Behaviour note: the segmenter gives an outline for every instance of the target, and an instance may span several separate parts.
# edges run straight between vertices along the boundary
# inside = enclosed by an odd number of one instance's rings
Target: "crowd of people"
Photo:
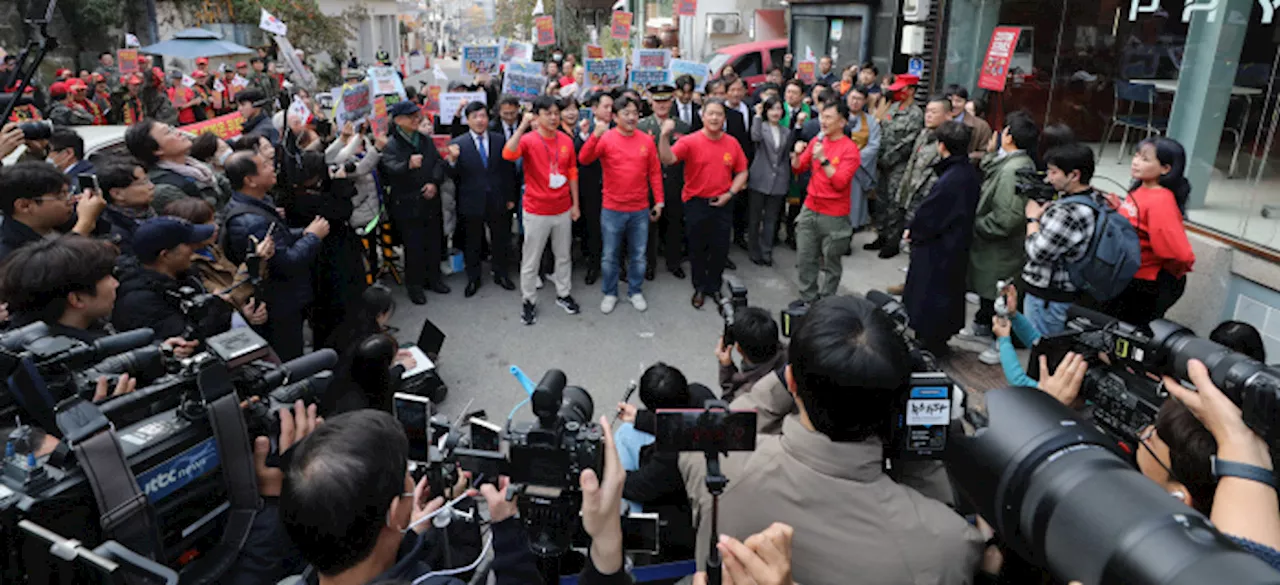
[[[758,412],[757,450],[724,457],[721,471],[733,480],[719,497],[719,550],[732,583],[846,583],[851,569],[869,583],[966,583],[1000,574],[1000,547],[958,513],[944,467],[935,462],[884,466],[885,430],[913,366],[892,324],[869,301],[839,294],[844,264],[858,232],[874,228],[877,238],[862,247],[887,260],[907,250],[911,261],[900,293],[920,343],[943,356],[955,334],[989,344],[979,359],[1003,366],[1011,384],[1035,386],[1077,407],[1085,362],[1074,354],[1030,380],[1017,362],[1012,335],[1025,344],[1063,331],[1071,304],[1088,305],[1142,329],[1179,300],[1195,260],[1182,223],[1188,194],[1183,147],[1163,136],[1141,141],[1132,159],[1130,191],[1116,195],[1092,188],[1095,156],[1062,126],[1042,130],[1026,112],[1011,113],[994,130],[963,86],[917,101],[919,78],[908,74],[882,76],[870,62],[835,72],[831,57],[821,58],[814,83],[804,83],[784,60],[755,91],[730,67],[698,89],[692,76],[647,89],[578,87],[570,54],[547,65],[556,84],[528,105],[500,93],[498,79],[475,79],[487,101],[462,104],[451,125],[434,123],[416,90],[388,108],[388,131],[327,118],[304,91],[285,88],[267,54],[224,73],[251,80],[236,93],[212,92],[207,61],[184,77],[138,64],[144,75],[121,76],[106,52],[98,72],[64,73],[48,89],[49,137],[28,137],[19,124],[43,115],[27,104],[0,132],[0,160],[25,145],[22,161],[0,169],[0,294],[14,326],[43,321],[59,334],[89,342],[114,331],[148,327],[172,356],[192,356],[211,335],[247,325],[262,334],[282,361],[305,354],[307,322],[313,347],[339,350],[337,378],[319,405],[281,414],[280,451],[294,447],[282,469],[265,467],[267,440],[255,444],[264,513],[228,582],[258,585],[307,566],[308,582],[372,583],[434,576],[449,583],[438,534],[423,523],[456,494],[478,495],[487,505],[498,582],[542,582],[505,484],[430,486],[409,477],[406,438],[387,410],[402,372],[414,364],[386,331],[396,307],[390,290],[379,284],[381,225],[389,218],[403,261],[403,280],[411,303],[451,292],[440,265],[451,246],[463,249],[468,298],[487,281],[519,294],[522,323],[537,323],[540,291],[550,281],[556,306],[573,315],[583,310],[573,296],[575,262],[585,263],[584,284],[602,286],[601,313],[617,311],[621,281],[632,309],[645,312],[644,283],[655,279],[659,255],[671,277],[692,281],[691,307],[718,304],[733,245],[759,266],[773,266],[775,243],[796,248],[797,287],[809,313],[787,346],[767,310],[745,308],[714,351],[721,371],[716,392],[668,365],[654,364],[640,380],[641,409],[622,403],[618,439],[605,418],[605,469],[581,475],[583,527],[593,539],[582,583],[624,583],[620,503],[662,513],[664,555],[705,561],[713,539],[705,458],[658,452],[642,438],[654,432],[654,408],[699,408],[711,397]],[[1208,456],[1271,470],[1268,447],[1242,423],[1239,410],[1214,387],[1201,364],[1190,367],[1194,392],[1166,379],[1171,395],[1144,440],[1137,467],[1250,551],[1280,565],[1280,514],[1250,515],[1246,510],[1277,510],[1275,489],[1239,476],[1215,477]],[[1079,278],[1104,229],[1133,234],[1136,271],[1110,279]],[[128,156],[86,160],[83,140],[69,125],[123,123]],[[232,140],[183,132],[177,126],[233,111],[242,116],[244,135]],[[1258,333],[1245,323],[1226,323],[1214,339],[1263,361]],[[223,298],[219,310],[193,313],[185,301],[205,291]],[[124,375],[111,389],[102,381],[94,399],[108,400],[137,387]],[[1047,183],[1056,196],[1043,201],[1028,197],[1027,183]],[[285,115],[291,100],[308,100],[311,118]],[[966,293],[977,295],[977,316],[966,325]],[[478,535],[458,534],[458,541],[480,552]],[[436,147],[434,134],[450,134],[448,146]]]

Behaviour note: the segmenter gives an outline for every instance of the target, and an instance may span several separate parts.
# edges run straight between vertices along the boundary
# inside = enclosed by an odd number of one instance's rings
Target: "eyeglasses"
[[[1150,446],[1149,441],[1155,434],[1155,425],[1150,425],[1145,427],[1139,436],[1139,443],[1142,448],[1147,451],[1152,458],[1165,470],[1171,480],[1176,481],[1180,481],[1170,467],[1164,463],[1164,462]]]
[[[31,198],[33,201],[40,202],[48,200],[49,201],[70,202],[78,195],[73,193],[72,194],[68,187],[64,186],[58,195],[43,195]]]

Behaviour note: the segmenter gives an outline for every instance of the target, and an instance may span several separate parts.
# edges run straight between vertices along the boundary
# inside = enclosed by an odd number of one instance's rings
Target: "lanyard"
[[[545,138],[538,134],[539,141],[547,151],[551,163],[550,174],[559,174],[558,165],[558,137],[553,135],[552,142],[557,148],[552,148],[548,146]]]

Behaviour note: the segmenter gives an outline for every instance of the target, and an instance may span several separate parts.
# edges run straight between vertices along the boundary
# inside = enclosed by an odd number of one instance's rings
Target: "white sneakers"
[[[605,295],[602,299],[600,307],[601,312],[605,314],[609,314],[613,312],[619,300],[618,296],[612,295]],[[642,312],[647,310],[647,303],[642,294],[629,295],[629,301],[636,310]]]
[[[983,363],[989,365],[997,365],[1001,364],[999,351],[996,346],[992,346],[980,353],[978,359]]]

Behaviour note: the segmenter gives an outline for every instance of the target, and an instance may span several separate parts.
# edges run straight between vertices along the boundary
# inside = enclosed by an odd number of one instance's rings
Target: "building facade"
[[[399,8],[396,0],[319,0],[320,9],[327,16],[340,16],[347,9],[358,6],[364,8],[369,15],[355,27],[355,39],[347,41],[348,49],[353,52],[362,64],[373,64],[378,51],[384,50],[389,54],[394,65],[402,53],[398,20]],[[348,54],[340,61],[345,63]]]

